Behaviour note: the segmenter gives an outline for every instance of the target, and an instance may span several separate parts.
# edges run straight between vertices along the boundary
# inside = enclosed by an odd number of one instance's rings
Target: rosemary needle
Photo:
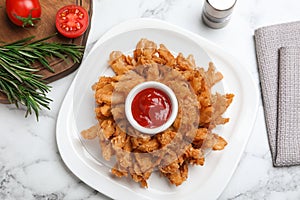
[[[54,36],[54,35],[47,37],[33,42],[34,36],[30,37],[7,44],[0,45],[0,92],[3,92],[7,97],[10,103],[14,103],[18,108],[20,104],[24,105],[27,109],[25,116],[26,117],[34,112],[38,121],[39,111],[43,108],[50,109],[49,104],[52,100],[47,97],[47,93],[51,91],[51,87],[43,80],[41,75],[35,74],[40,70],[32,67],[33,63],[39,62],[42,66],[52,72],[54,72],[48,61],[49,57],[54,57],[66,60],[68,56],[76,63],[80,63],[84,50],[84,46],[80,46],[72,44],[67,44],[51,42],[46,42],[46,40]]]

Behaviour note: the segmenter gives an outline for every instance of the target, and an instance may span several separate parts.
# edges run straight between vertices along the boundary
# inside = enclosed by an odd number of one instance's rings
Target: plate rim
[[[72,101],[73,103],[72,95],[74,90],[74,86],[78,75],[76,75],[64,99],[58,115],[56,127],[56,138],[58,149],[63,161],[74,174],[88,185],[97,190],[103,194],[113,198],[125,198],[132,199],[133,197],[144,198],[148,198],[137,193],[127,193],[115,192],[115,190],[109,187],[110,184],[104,184],[99,188],[95,182],[95,181],[85,179],[90,175],[80,172],[80,168],[84,166],[85,163],[74,155],[76,157],[69,157],[75,150],[72,148],[68,150],[63,142],[64,141],[62,132],[65,132],[66,127],[64,125],[68,123],[69,118],[71,117],[73,111],[65,112],[66,108],[73,108]],[[115,26],[105,33],[95,44],[90,51],[86,58],[91,54],[106,40],[123,32],[147,28],[159,28],[173,31],[184,35],[190,37],[196,41],[201,42],[201,46],[205,44],[211,47],[209,48],[203,47],[208,53],[212,53],[211,50],[216,49],[226,55],[229,61],[237,63],[241,63],[237,59],[227,53],[215,44],[200,36],[164,21],[153,19],[140,18],[138,19],[129,20]],[[249,75],[251,91],[252,91],[251,97],[256,99],[252,103],[253,105],[251,119],[247,120],[250,127],[244,137],[243,143],[241,144],[239,153],[236,157],[233,167],[229,172],[225,180],[221,180],[223,181],[219,190],[214,187],[214,193],[206,194],[205,199],[215,199],[222,193],[230,180],[236,168],[245,149],[247,143],[252,132],[253,126],[256,119],[258,107],[258,92],[255,86],[253,78],[247,69],[244,68],[246,74]],[[79,167],[74,165],[74,161],[81,166]],[[80,68],[78,73],[80,72]]]

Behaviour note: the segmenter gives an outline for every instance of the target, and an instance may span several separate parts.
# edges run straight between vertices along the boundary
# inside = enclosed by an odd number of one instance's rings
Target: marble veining
[[[171,6],[173,6],[176,1],[177,0],[165,0],[152,9],[148,9],[148,7],[141,16],[142,17],[154,17],[154,16],[160,19],[164,19],[165,18],[164,14],[167,13]]]
[[[75,72],[68,76],[51,84],[53,90],[48,94],[54,101],[50,104],[51,110],[42,110],[38,123],[33,115],[24,119],[25,108],[17,109],[12,105],[0,105],[0,199],[6,200],[25,199],[48,200],[58,200],[62,199],[81,200],[109,199],[109,198],[89,187],[70,172],[61,159],[56,145],[55,132],[56,121],[62,101],[76,73]],[[259,89],[259,80],[256,63],[255,49],[253,35],[256,28],[267,25],[285,22],[300,20],[300,2],[296,0],[280,0],[276,1],[270,0],[238,0],[230,22],[225,28],[217,30],[206,27],[201,21],[201,13],[203,0],[106,0],[94,0],[93,14],[91,31],[88,39],[85,57],[100,37],[112,26],[129,19],[144,17],[158,18],[182,27],[214,42],[236,57],[251,74],[255,82],[255,86]],[[254,125],[250,139],[240,162],[232,178],[224,191],[219,198],[220,200],[269,199],[267,200],[288,199],[294,200],[300,199],[300,167],[276,168],[272,166],[271,157],[267,137],[262,103],[260,98],[260,104],[255,125]]]

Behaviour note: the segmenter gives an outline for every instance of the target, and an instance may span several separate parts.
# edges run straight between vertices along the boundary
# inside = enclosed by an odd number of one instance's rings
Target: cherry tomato
[[[88,27],[89,23],[89,17],[87,12],[83,7],[76,5],[68,5],[63,7],[57,12],[56,17],[56,27],[59,33],[66,37],[71,38],[75,38],[80,36],[85,32]]]
[[[40,4],[38,0],[6,0],[6,11],[9,18],[16,25],[25,27],[26,26],[34,26],[37,21],[40,20],[41,12],[41,8]]]

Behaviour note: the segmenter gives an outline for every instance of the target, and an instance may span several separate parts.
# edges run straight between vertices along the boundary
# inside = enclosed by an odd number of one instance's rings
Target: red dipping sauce
[[[132,114],[135,121],[140,125],[146,128],[156,128],[166,123],[170,116],[172,111],[172,107],[170,99],[164,92],[158,89],[154,88],[148,88],[139,92],[134,98],[132,102],[131,109]]]

